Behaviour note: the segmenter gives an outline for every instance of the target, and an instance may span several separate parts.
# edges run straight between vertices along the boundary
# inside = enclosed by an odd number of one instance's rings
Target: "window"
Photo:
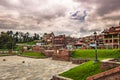
[[[110,43],[112,43],[112,40],[110,40]]]
[[[116,39],[114,39],[114,42],[117,43],[119,41]]]
[[[108,43],[108,40],[105,40],[105,43]]]

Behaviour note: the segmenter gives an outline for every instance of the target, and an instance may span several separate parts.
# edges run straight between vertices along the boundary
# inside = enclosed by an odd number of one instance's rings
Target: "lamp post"
[[[94,37],[95,47],[95,60],[94,60],[96,64],[98,62],[98,58],[97,49],[97,42],[96,38],[97,32],[94,32],[94,35],[95,39]]]
[[[120,34],[118,32],[118,47],[120,51]]]

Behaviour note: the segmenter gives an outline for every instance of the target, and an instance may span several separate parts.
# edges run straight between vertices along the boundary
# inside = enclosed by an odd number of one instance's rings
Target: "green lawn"
[[[95,64],[94,61],[91,61],[87,62],[83,63],[85,64],[80,64],[80,65],[65,72],[59,75],[62,76],[67,77],[72,79],[75,80],[86,80],[86,78],[95,74],[102,72],[102,70],[100,68],[100,63],[99,62]],[[99,60],[103,59],[112,58],[120,58],[120,50],[98,50],[98,54]],[[93,58],[91,59],[95,58],[95,50],[75,50],[71,56],[73,58]]]
[[[20,55],[25,56],[38,58],[45,58],[45,57],[42,53],[36,52],[25,52]]]
[[[14,50],[18,51],[22,50],[22,46],[20,46],[16,45],[14,49]]]
[[[22,42],[17,44],[23,44],[30,45],[34,45],[38,42],[35,41],[31,41],[33,42]]]
[[[102,72],[102,70],[100,68],[100,63],[99,62],[95,64],[93,61],[88,61],[90,62],[87,62],[78,66],[67,71],[59,75],[62,76],[67,77],[72,79],[75,80],[84,80],[89,76]]]
[[[118,50],[106,49],[100,50],[101,49],[97,50],[98,52],[98,58],[120,58],[120,50]],[[73,58],[95,58],[95,50],[75,50],[71,56]]]

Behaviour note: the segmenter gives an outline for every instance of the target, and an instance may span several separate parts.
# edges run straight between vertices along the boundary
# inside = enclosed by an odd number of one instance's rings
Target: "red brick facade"
[[[40,52],[44,53],[44,49],[39,46],[34,46],[32,49],[32,51],[36,52]]]
[[[48,57],[52,57],[53,53],[54,55],[55,50],[45,50],[44,53],[45,56]]]
[[[65,35],[58,35],[60,36],[55,36],[54,39],[53,43],[54,47],[54,48],[58,49],[67,47],[66,46],[66,42]]]
[[[52,56],[53,61],[54,60],[58,60],[69,61],[70,59],[70,55],[69,51],[65,50],[56,50],[54,54]]]

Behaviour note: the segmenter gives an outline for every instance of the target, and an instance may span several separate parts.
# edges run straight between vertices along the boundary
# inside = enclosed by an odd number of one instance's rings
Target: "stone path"
[[[78,65],[73,64],[70,62],[59,61],[51,60],[50,58],[44,59],[35,59],[23,57],[15,56],[7,56],[5,57],[0,57],[0,80],[50,80],[52,76],[59,73],[64,71],[69,70],[69,69],[74,67]],[[3,61],[3,59],[6,59],[6,61]],[[25,61],[25,63],[22,63],[22,61]]]

